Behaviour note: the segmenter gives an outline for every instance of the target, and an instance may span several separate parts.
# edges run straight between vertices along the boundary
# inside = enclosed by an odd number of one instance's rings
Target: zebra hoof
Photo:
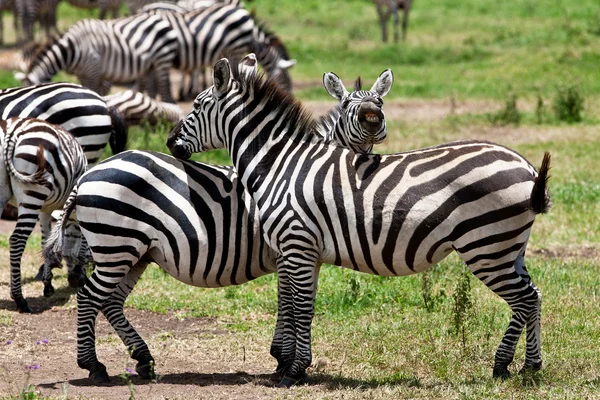
[[[493,378],[504,380],[508,379],[511,375],[509,371],[508,370],[508,365],[502,364],[498,364],[494,366],[493,373]]]
[[[27,302],[24,298],[20,298],[20,299],[15,300],[16,306],[19,312],[24,313],[33,313],[33,311],[30,307]]]
[[[44,287],[43,294],[44,297],[50,297],[55,293],[55,289],[53,287],[51,283],[44,283]]]
[[[538,363],[525,363],[524,367],[518,372],[521,374],[529,374],[534,373],[542,369],[542,363],[541,361]]]
[[[89,378],[92,382],[93,383],[97,385],[102,384],[106,384],[110,382],[110,378],[107,372],[105,367],[93,372],[89,372]]]
[[[275,387],[278,388],[289,388],[297,383],[298,383],[299,380],[289,377],[285,376]]]
[[[155,379],[156,377],[154,370],[154,362],[152,361],[149,363],[144,364],[138,363],[136,367],[136,371],[139,376],[144,379]]]

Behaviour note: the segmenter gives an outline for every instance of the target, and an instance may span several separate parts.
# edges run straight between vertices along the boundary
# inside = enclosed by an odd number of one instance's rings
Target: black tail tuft
[[[127,149],[128,137],[128,127],[123,116],[117,108],[113,107],[109,107],[109,113],[111,118],[112,126],[112,131],[111,136],[109,140],[109,144],[111,148],[113,155],[117,154]]]
[[[549,173],[551,157],[549,152],[545,152],[543,160],[531,194],[530,203],[530,207],[536,214],[549,212],[552,204],[547,186],[548,181],[550,177]]]

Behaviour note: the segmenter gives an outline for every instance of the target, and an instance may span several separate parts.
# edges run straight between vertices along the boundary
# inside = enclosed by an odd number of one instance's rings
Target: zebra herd
[[[540,334],[541,295],[524,265],[527,244],[536,215],[547,212],[551,205],[547,184],[551,156],[546,152],[539,171],[514,150],[486,141],[461,141],[395,154],[372,154],[373,146],[386,140],[387,131],[382,102],[394,83],[391,70],[383,71],[368,91],[358,78],[350,92],[334,72],[323,74],[324,89],[339,103],[321,118],[314,119],[292,95],[288,68],[293,64],[284,45],[236,1],[207,5],[199,10],[185,11],[186,3],[145,6],[138,1],[142,13],[107,21],[83,20],[34,53],[22,78],[29,86],[0,91],[0,137],[2,141],[1,206],[10,203],[18,207],[17,225],[10,239],[11,295],[19,312],[32,312],[21,291],[20,261],[26,241],[39,217],[44,245],[44,263],[40,271],[45,295],[53,294],[51,269],[66,260],[70,285],[77,286],[77,363],[97,385],[109,381],[108,371],[95,352],[95,321],[101,311],[137,362],[136,373],[145,378],[155,377],[154,360],[148,346],[124,315],[124,302],[151,261],[157,264],[176,279],[190,285],[209,288],[236,285],[276,272],[278,283],[278,313],[270,353],[278,362],[279,387],[288,387],[303,379],[312,360],[311,329],[320,265],[326,263],[381,276],[402,276],[422,272],[455,251],[478,279],[509,304],[513,315],[494,358],[493,377],[506,377],[522,332],[526,328],[525,371],[538,371],[542,365]],[[163,118],[175,124],[166,142],[172,156],[152,151],[126,150],[127,125],[145,120],[154,123]],[[194,82],[205,67],[213,65],[212,84],[195,97],[192,110],[186,115],[172,101],[168,69],[177,68]],[[188,160],[193,153],[226,148],[234,166],[216,166]],[[61,69],[76,75],[83,85],[45,82]],[[134,83],[149,94],[132,90],[108,95],[112,83]],[[63,208],[54,229],[50,229],[50,211]],[[114,155],[98,164],[107,142]],[[86,265],[94,265],[87,278]],[[152,98],[159,92],[162,102]]]

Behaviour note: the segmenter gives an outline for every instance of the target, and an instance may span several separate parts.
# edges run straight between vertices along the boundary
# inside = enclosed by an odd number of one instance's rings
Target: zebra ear
[[[328,93],[333,97],[341,101],[348,93],[341,80],[335,73],[331,72],[323,74],[323,83]]]
[[[217,97],[221,97],[227,92],[230,85],[231,79],[231,70],[229,62],[225,57],[216,62],[214,66],[213,74],[213,78],[214,90]]]
[[[391,69],[387,69],[381,73],[376,82],[372,85],[371,91],[378,93],[382,97],[388,94],[392,86],[393,82],[393,75]]]
[[[26,74],[22,72],[14,72],[14,78],[19,81],[21,82],[25,80],[26,76]]]
[[[294,59],[288,60],[282,59],[278,61],[277,66],[282,69],[287,69],[291,68],[296,65],[297,61]]]
[[[243,58],[238,65],[238,69],[240,74],[244,75],[249,76],[255,75],[257,71],[257,59],[254,53],[250,53]]]

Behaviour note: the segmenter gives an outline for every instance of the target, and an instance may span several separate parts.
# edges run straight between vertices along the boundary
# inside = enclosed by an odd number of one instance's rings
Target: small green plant
[[[517,106],[517,98],[516,94],[511,94],[505,102],[504,108],[495,113],[491,114],[489,118],[491,123],[495,125],[505,125],[512,124],[518,126],[520,123],[522,115]]]
[[[34,400],[39,398],[39,394],[35,389],[35,385],[31,384],[25,386],[19,395],[19,399],[22,400]]]
[[[135,394],[136,390],[135,386],[132,382],[131,380],[131,376],[137,374],[132,369],[128,368],[126,368],[126,372],[120,374],[120,376],[126,383],[128,387],[129,391],[130,394],[128,399],[130,400],[134,400],[135,398]]]
[[[582,114],[584,107],[585,99],[579,87],[573,84],[558,86],[556,96],[553,102],[553,110],[558,120],[570,123],[580,122],[582,119]]]
[[[537,97],[536,112],[535,110],[536,116],[537,124],[542,124],[544,119],[545,112],[545,108],[544,101],[542,95],[538,91]]]
[[[455,288],[454,297],[453,295],[454,303],[453,312],[454,334],[462,334],[463,348],[466,344],[466,324],[471,310],[473,306],[473,303],[471,291],[471,274],[470,269],[463,265],[462,269]]]

